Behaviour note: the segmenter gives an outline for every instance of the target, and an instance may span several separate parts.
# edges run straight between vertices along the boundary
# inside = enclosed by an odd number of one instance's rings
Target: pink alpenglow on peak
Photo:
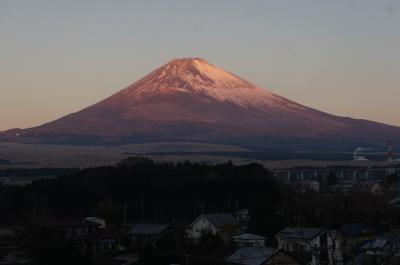
[[[108,143],[119,144],[133,142],[188,141],[241,145],[260,148],[290,148],[298,150],[311,150],[317,148],[349,148],[363,143],[374,144],[384,144],[387,139],[400,140],[400,128],[370,121],[335,116],[299,104],[258,86],[199,58],[175,59],[156,69],[138,81],[100,102],[78,112],[40,126],[23,130],[15,129],[0,134],[0,140],[37,143],[46,143],[101,144]]]
[[[201,94],[222,102],[230,102],[244,107],[248,106],[253,107],[267,108],[272,105],[279,104],[280,97],[245,80],[220,68],[210,64],[206,60],[199,58],[186,58],[182,59],[175,59],[154,71],[144,78],[133,84],[115,95],[131,96],[135,99],[141,99],[153,96],[154,94],[179,92],[191,94]]]

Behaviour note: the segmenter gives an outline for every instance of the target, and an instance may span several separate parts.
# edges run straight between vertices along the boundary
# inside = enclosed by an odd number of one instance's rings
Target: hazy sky
[[[23,128],[40,124],[79,110],[116,92],[159,66],[176,57],[201,57],[252,82],[298,102],[333,114],[363,118],[400,125],[400,0],[335,0],[215,1],[148,1],[70,1],[46,1],[0,0],[0,130],[16,127]]]

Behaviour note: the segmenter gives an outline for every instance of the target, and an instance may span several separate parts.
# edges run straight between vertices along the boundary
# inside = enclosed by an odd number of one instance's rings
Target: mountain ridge
[[[270,147],[280,141],[283,146],[296,142],[293,146],[301,146],[302,140],[305,144],[312,142],[316,146],[324,141],[347,145],[384,143],[387,139],[400,140],[400,127],[364,120],[335,116],[300,104],[280,96],[207,62],[200,58],[184,58],[173,60],[156,69],[137,81],[109,97],[80,111],[68,115],[56,120],[33,128],[9,131],[0,135],[0,139],[14,141],[64,143],[73,142],[77,139],[101,143],[120,143],[140,141],[191,141],[235,144]]]

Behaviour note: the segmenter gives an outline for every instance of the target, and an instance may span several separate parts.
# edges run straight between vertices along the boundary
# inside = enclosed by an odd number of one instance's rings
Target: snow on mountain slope
[[[137,100],[142,100],[155,94],[171,93],[175,92],[190,93],[196,93],[208,96],[221,102],[226,101],[244,107],[257,107],[261,109],[269,109],[272,107],[279,107],[284,100],[280,97],[267,90],[261,88],[205,61],[206,60],[198,58],[175,59],[154,71],[144,78],[133,84],[115,95],[117,97],[131,97]],[[297,104],[293,104],[293,107],[304,108]]]

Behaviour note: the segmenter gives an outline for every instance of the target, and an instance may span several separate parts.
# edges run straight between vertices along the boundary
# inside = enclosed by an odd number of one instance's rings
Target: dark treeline
[[[97,216],[105,218],[108,222],[117,224],[123,222],[123,213],[126,208],[128,222],[164,222],[174,224],[188,224],[202,212],[233,212],[238,209],[249,208],[251,217],[250,231],[271,236],[282,228],[289,225],[314,226],[326,228],[334,228],[346,222],[358,222],[374,224],[390,223],[392,221],[382,198],[362,193],[353,193],[349,195],[333,195],[310,192],[299,194],[272,180],[270,171],[257,164],[237,166],[229,162],[217,165],[194,164],[189,162],[173,164],[157,162],[140,158],[130,158],[114,166],[93,168],[80,171],[74,174],[52,179],[37,181],[24,187],[0,186],[0,206],[1,222],[11,225],[25,223],[42,217],[69,218],[85,216]]]
[[[177,223],[191,221],[202,212],[232,212],[236,209],[249,208],[253,213],[260,212],[259,216],[277,211],[280,199],[278,185],[271,180],[269,171],[257,164],[234,166],[230,162],[214,166],[202,164],[182,163],[157,163],[147,159],[133,158],[124,161],[115,166],[94,168],[83,170],[75,174],[54,179],[37,181],[30,185],[23,187],[4,187],[0,189],[1,202],[0,209],[4,212],[25,212],[35,218],[43,214],[60,218],[79,217],[83,215],[100,215],[115,222],[121,222],[123,205],[126,205],[128,221],[145,221]],[[9,221],[13,221],[15,217],[10,216]]]

